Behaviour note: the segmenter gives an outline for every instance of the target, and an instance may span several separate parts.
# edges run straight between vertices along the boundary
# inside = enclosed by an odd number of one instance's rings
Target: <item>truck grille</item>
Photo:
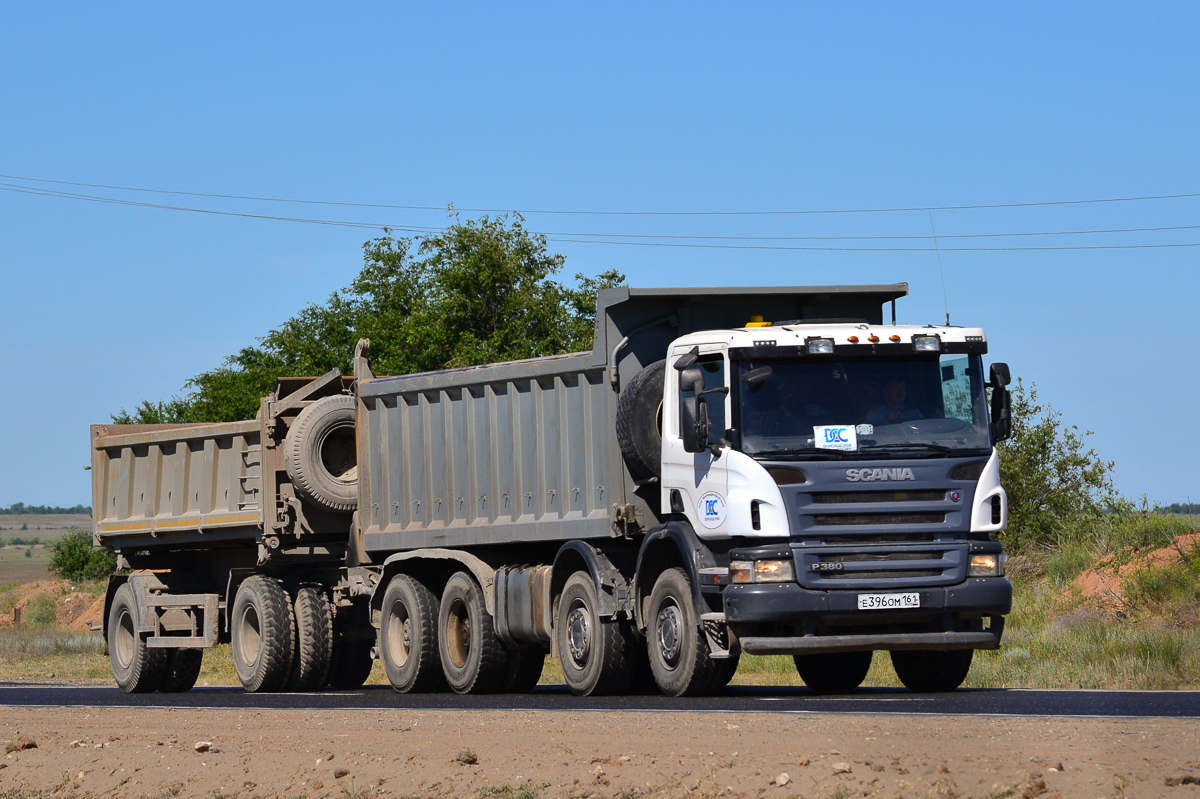
[[[890,547],[886,551],[864,552],[859,547],[811,547],[797,546],[793,548],[799,583],[804,587],[816,589],[893,588],[947,585],[961,582],[966,576],[967,547],[965,543],[911,544]]]
[[[936,524],[944,524],[946,514],[935,512],[930,513],[916,512],[894,512],[888,513],[828,514],[813,515],[813,521],[816,526],[858,526],[881,525]]]
[[[940,490],[912,490],[908,491],[859,491],[849,492],[845,491],[813,493],[809,495],[813,504],[854,504],[877,503],[916,502],[943,502],[946,498],[946,491]]]

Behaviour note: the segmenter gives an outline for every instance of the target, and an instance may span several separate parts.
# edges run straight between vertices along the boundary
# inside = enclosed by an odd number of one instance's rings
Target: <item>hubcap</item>
[[[116,633],[116,644],[114,650],[121,668],[129,668],[133,660],[136,643],[136,635],[132,617],[128,610],[122,609],[118,623]]]
[[[658,613],[656,623],[657,635],[660,653],[666,665],[673,667],[677,664],[679,657],[682,626],[682,621],[678,607],[672,603],[663,606]]]
[[[445,633],[449,658],[454,668],[462,669],[466,664],[470,653],[471,641],[471,624],[468,610],[464,602],[460,599],[455,599],[452,603],[448,612]]]
[[[262,638],[261,626],[257,612],[253,605],[247,604],[243,612],[238,628],[238,646],[242,661],[249,666],[257,662],[261,648]]]
[[[570,611],[567,618],[567,640],[569,652],[573,662],[577,667],[583,668],[586,664],[590,648],[590,615],[585,607],[581,605],[576,605]]]
[[[411,645],[411,619],[403,602],[394,602],[388,620],[388,654],[392,664],[399,667],[404,665],[407,661]]]

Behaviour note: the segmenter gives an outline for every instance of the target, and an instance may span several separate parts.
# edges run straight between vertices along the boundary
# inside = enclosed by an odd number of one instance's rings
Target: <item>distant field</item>
[[[15,546],[11,545],[0,547],[0,586],[16,582],[27,582],[46,579],[50,576],[46,569],[49,559],[49,547],[43,544],[28,546]]]
[[[18,538],[28,541],[35,537],[44,540],[57,538],[71,528],[92,529],[92,520],[90,515],[82,514],[40,515],[35,514],[9,515],[0,515],[0,545],[12,543],[13,539]]]

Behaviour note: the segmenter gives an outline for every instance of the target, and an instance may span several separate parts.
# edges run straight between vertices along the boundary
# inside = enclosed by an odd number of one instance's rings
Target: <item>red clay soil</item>
[[[4,594],[9,598],[16,597],[15,609],[26,615],[30,604],[41,596],[52,596],[55,601],[57,627],[62,630],[85,633],[89,631],[88,619],[99,625],[103,611],[103,596],[71,591],[71,582],[63,580],[43,580],[23,584]],[[0,615],[0,628],[12,628],[14,621],[14,614],[10,611]]]
[[[1137,570],[1152,566],[1161,567],[1181,559],[1187,553],[1200,546],[1200,533],[1180,536],[1169,546],[1153,550],[1119,566],[1114,564],[1115,554],[1107,555],[1072,581],[1065,593],[1068,597],[1076,592],[1100,611],[1110,616],[1126,609],[1124,581]]]

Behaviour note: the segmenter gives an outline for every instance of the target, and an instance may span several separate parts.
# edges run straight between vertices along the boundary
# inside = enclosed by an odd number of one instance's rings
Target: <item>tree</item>
[[[110,547],[93,547],[92,535],[85,530],[73,528],[50,545],[51,554],[47,569],[68,580],[93,579],[102,579],[116,571],[116,555]]]
[[[1010,551],[1019,552],[1031,546],[1050,546],[1059,544],[1083,523],[1113,509],[1125,506],[1111,481],[1114,462],[1101,459],[1094,449],[1086,447],[1086,438],[1093,434],[1062,423],[1060,413],[1049,406],[1040,404],[1035,385],[1031,383],[1027,390],[1019,378],[1012,390],[1012,436],[998,446],[1001,469],[1001,479],[1008,496],[1009,522],[1002,538]]]
[[[364,267],[349,287],[330,296],[325,303],[310,305],[259,340],[258,346],[246,347],[214,369],[200,374],[185,383],[186,395],[159,402],[144,401],[131,413],[124,410],[113,418],[117,423],[212,422],[252,418],[259,408],[259,398],[269,393],[278,377],[288,375],[319,375],[335,367],[349,375],[354,346],[359,338],[370,338],[373,369],[377,374],[403,374],[571,352],[591,348],[597,290],[622,284],[625,276],[612,269],[592,278],[576,274],[577,288],[566,287],[553,279],[562,269],[566,258],[548,251],[545,237],[527,232],[519,215],[454,222],[443,232],[412,240],[385,235],[363,244]]]

